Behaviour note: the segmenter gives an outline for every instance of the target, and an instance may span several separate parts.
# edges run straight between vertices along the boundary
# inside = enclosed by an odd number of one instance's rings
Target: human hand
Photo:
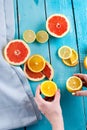
[[[60,104],[60,92],[58,89],[57,91],[54,98],[51,102],[47,101],[46,101],[41,97],[40,92],[40,84],[37,88],[35,98],[35,100],[37,104],[40,111],[42,112],[52,125],[53,129],[54,130],[64,130],[63,122],[62,113],[61,107]]]
[[[87,87],[87,74],[81,74],[77,73],[79,74],[75,74],[73,75],[78,77],[82,80],[83,86]],[[87,90],[83,90],[75,92],[75,94],[73,95],[80,96],[87,96]]]

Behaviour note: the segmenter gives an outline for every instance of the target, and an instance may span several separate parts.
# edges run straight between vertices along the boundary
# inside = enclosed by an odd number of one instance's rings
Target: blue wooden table
[[[87,122],[87,98],[85,97],[76,97],[71,95],[66,89],[66,80],[75,73],[87,73],[87,69],[84,69],[83,62],[84,57],[87,55],[87,0],[14,0],[15,20],[15,27],[16,31],[15,35],[15,39],[20,38],[18,39],[23,39],[23,32],[28,29],[34,30],[36,34],[39,30],[46,30],[46,20],[51,14],[58,13],[66,15],[70,22],[70,30],[68,34],[64,37],[59,39],[60,38],[55,38],[51,36],[50,35],[49,41],[43,44],[37,43],[36,41],[33,43],[29,44],[29,46],[31,50],[31,55],[34,54],[41,54],[45,59],[51,63],[54,69],[54,76],[53,81],[57,84],[61,91],[61,104],[64,120],[64,122],[65,130],[86,130]],[[69,67],[64,65],[61,61],[57,54],[57,50],[63,45],[67,45],[73,48],[78,51],[79,57],[79,63],[77,66],[73,67]],[[43,116],[42,120],[35,124],[31,126],[24,128],[18,129],[21,130],[51,130],[51,126],[47,119]],[[33,92],[35,94],[36,89],[37,85],[41,83],[42,82],[31,82],[30,80],[30,84]]]

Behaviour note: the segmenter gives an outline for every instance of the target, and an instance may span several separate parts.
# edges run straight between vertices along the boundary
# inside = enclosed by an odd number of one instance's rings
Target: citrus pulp
[[[39,43],[43,43],[47,42],[49,37],[47,32],[42,30],[40,31],[38,31],[36,35],[36,39]]]
[[[70,28],[70,26],[69,21],[65,15],[59,14],[54,14],[49,17],[48,18],[46,22],[46,28],[50,35],[51,35],[58,38],[65,36],[68,32]]]
[[[23,38],[27,43],[31,43],[35,41],[36,36],[34,31],[30,30],[26,30],[26,32],[25,30],[23,34]]]
[[[40,55],[36,54],[34,55],[33,55],[28,59],[27,64],[29,68],[32,72],[37,72],[35,73],[40,72],[45,68],[45,59]]]
[[[79,90],[81,90],[82,86],[82,82],[81,79],[75,76],[73,76],[69,78],[68,79],[66,82],[66,87],[69,92],[73,93]]]
[[[58,53],[59,57],[63,59],[69,59],[71,57],[72,53],[72,49],[69,47],[67,46],[63,46],[59,48]]]
[[[25,63],[28,58],[30,54],[30,50],[28,46],[24,41],[20,40],[13,40],[9,42],[4,49],[4,54],[5,58],[7,61],[9,63],[13,65],[20,65],[24,63]]]
[[[57,84],[56,86],[55,82],[47,80],[47,81],[42,82],[41,85],[41,92],[44,96],[49,97],[50,97],[54,96],[57,90]]]

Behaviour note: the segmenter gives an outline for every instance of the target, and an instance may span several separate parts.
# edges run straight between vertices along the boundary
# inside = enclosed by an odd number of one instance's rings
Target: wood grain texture
[[[18,0],[18,14],[17,13],[17,6],[13,6],[15,7],[15,20],[17,17],[20,19],[15,21],[16,25],[16,33],[15,38],[19,38],[23,39],[22,37],[25,30],[29,29],[34,30],[36,34],[39,30],[46,30],[45,23],[46,25],[46,20],[51,14],[58,13],[66,15],[70,22],[70,30],[68,34],[64,37],[58,39],[51,36],[48,37],[50,37],[48,42],[43,44],[41,44],[36,41],[33,43],[29,44],[29,46],[31,50],[31,55],[34,54],[41,54],[47,61],[51,62],[52,65],[54,69],[55,74],[54,75],[53,81],[55,81],[61,91],[61,105],[63,113],[64,120],[65,130],[84,130],[86,129],[87,117],[87,111],[86,113],[87,107],[87,99],[85,98],[72,96],[66,89],[66,80],[75,73],[77,73],[81,72],[86,73],[86,71],[83,66],[83,59],[87,52],[86,51],[86,39],[87,31],[86,33],[87,27],[86,23],[87,19],[87,7],[86,0],[84,0],[84,4],[82,0],[76,0],[78,1],[72,0],[30,0]],[[74,49],[80,54],[79,59],[80,61],[78,65],[74,67],[68,67],[63,64],[61,60],[58,56],[57,52],[59,48],[60,47],[64,45],[67,45]],[[44,129],[45,130],[51,130],[51,128],[50,124],[44,116],[42,120],[35,124],[26,128],[28,130],[36,130],[34,129],[40,130]],[[42,82],[33,82],[29,81],[30,84],[33,92],[35,94],[36,89],[37,85],[41,83]]]
[[[76,25],[77,37],[79,50],[80,60],[81,73],[87,74],[87,71],[84,67],[83,62],[86,55],[87,57],[87,1],[85,0],[84,1],[83,3],[82,0],[78,1],[80,0],[74,1],[76,0],[73,0],[74,9],[75,17]],[[84,104],[83,102],[85,116],[86,122],[86,127],[87,125],[87,97],[84,97]],[[82,88],[86,90],[87,90],[86,88]]]

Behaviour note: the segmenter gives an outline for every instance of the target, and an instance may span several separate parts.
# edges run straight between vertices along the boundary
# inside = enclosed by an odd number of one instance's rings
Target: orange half
[[[48,81],[44,81],[41,85],[41,92],[44,96],[49,97],[50,97],[54,96],[57,90],[57,84],[56,86],[55,82],[47,80]]]

